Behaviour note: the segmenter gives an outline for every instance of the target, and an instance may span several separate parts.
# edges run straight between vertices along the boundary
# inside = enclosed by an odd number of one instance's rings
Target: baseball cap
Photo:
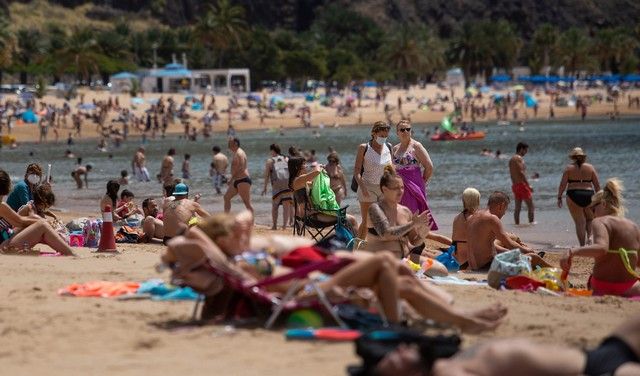
[[[173,196],[183,196],[188,194],[188,189],[187,185],[183,183],[180,183],[176,185],[173,192]]]

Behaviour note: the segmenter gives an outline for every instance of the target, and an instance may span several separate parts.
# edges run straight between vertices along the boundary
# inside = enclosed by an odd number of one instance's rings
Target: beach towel
[[[336,200],[335,194],[330,186],[330,179],[327,173],[323,170],[313,179],[310,195],[311,201],[316,208],[320,210],[327,210],[326,214],[332,215],[336,215],[335,210],[341,209]]]
[[[447,276],[434,276],[429,279],[434,283],[438,285],[455,285],[476,286],[487,286],[487,281],[475,281],[462,279],[452,275]]]
[[[140,284],[137,282],[126,281],[126,282],[98,281],[94,281],[92,282],[72,284],[64,288],[58,290],[58,294],[62,296],[89,297],[115,297],[128,294],[134,294],[138,291]]]

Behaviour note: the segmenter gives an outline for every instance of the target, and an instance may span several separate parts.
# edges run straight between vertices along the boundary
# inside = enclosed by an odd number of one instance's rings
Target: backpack
[[[87,247],[94,247],[92,248],[98,247],[100,237],[102,221],[101,219],[88,219],[84,221],[82,233],[84,238],[84,246]]]
[[[271,178],[272,182],[282,182],[286,181],[288,186],[289,174],[288,163],[285,157],[280,155],[272,158],[273,163],[272,170]]]

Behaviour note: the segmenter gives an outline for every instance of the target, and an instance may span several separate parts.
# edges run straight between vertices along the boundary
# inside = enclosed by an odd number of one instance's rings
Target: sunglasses
[[[398,131],[401,132],[411,132],[411,129],[413,128],[399,128]]]

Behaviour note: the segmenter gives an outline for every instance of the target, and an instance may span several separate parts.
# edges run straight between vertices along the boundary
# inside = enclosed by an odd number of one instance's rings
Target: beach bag
[[[531,264],[530,257],[522,254],[518,248],[513,250],[497,254],[492,261],[488,275],[488,284],[493,288],[498,289],[502,283],[507,277],[531,273]]]
[[[455,258],[454,254],[456,250],[456,246],[452,244],[449,248],[440,255],[439,255],[434,259],[441,263],[446,267],[449,272],[457,272],[461,266]]]
[[[94,248],[98,246],[100,239],[102,220],[100,219],[88,219],[84,222],[82,231],[84,239],[84,247],[90,247]]]
[[[313,179],[311,188],[310,197],[312,203],[315,208],[319,210],[326,210],[325,214],[332,215],[336,215],[335,211],[341,209],[337,202],[334,191],[330,188],[330,179],[327,173],[323,170]]]
[[[387,354],[395,350],[400,344],[417,345],[424,371],[428,374],[437,359],[444,358],[449,358],[456,354],[459,350],[461,342],[460,336],[454,335],[437,335],[433,336],[425,335],[413,330],[405,328],[391,328],[389,329],[381,329],[368,332],[359,337],[355,342],[356,348],[356,354],[363,360],[361,365],[348,367],[348,374],[354,376],[373,375],[378,364]]]
[[[271,178],[272,176],[272,183],[276,183],[276,185],[279,183],[284,184],[288,186],[289,174],[287,159],[283,156],[278,156],[273,158],[272,157],[273,162],[272,171]]]

